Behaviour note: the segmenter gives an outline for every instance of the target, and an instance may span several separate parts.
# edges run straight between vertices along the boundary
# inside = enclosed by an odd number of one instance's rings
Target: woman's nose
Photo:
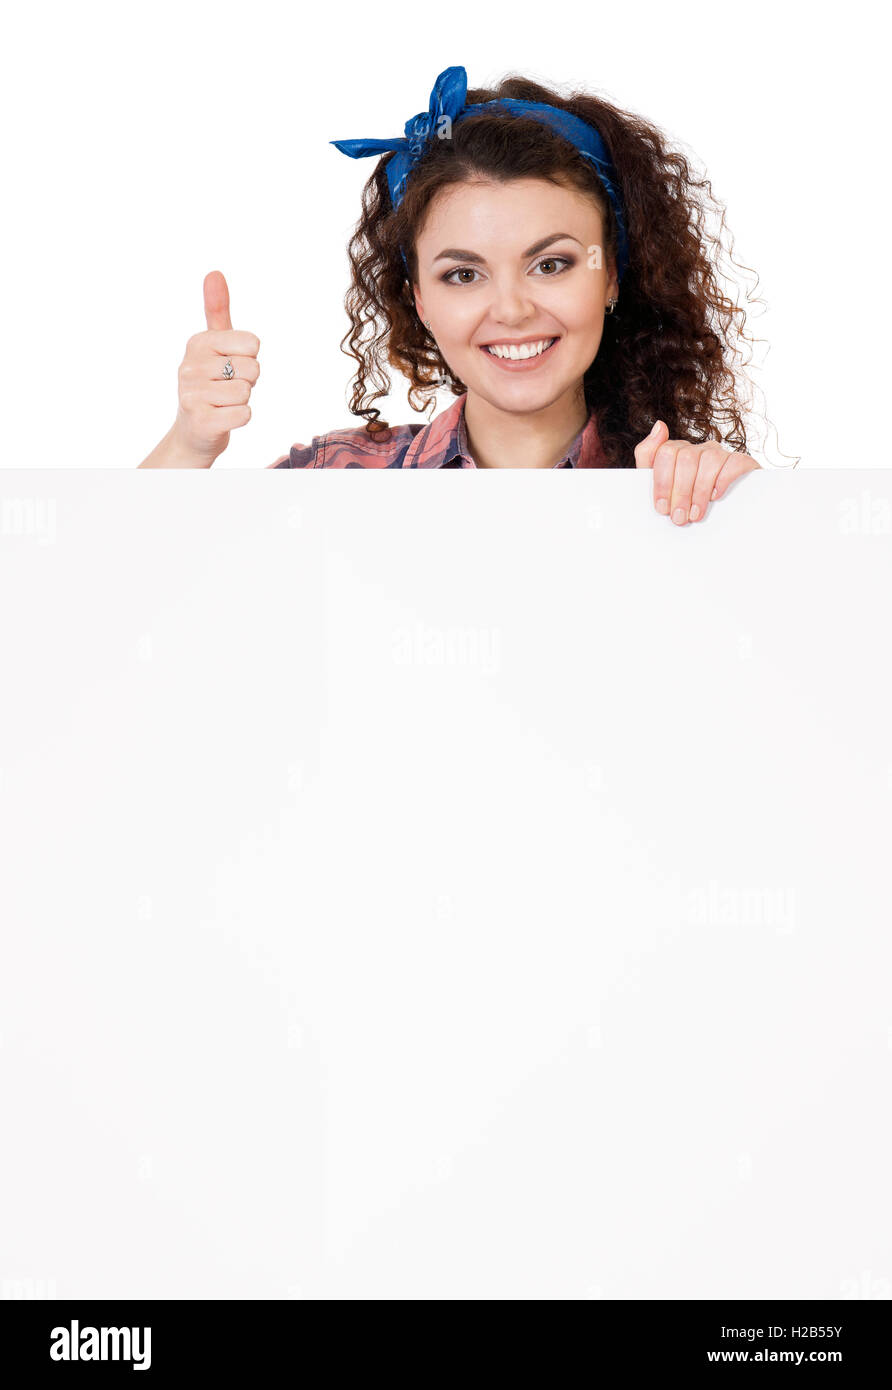
[[[506,326],[514,326],[527,320],[536,313],[528,296],[515,286],[508,285],[494,289],[490,307],[490,316],[496,321]]]

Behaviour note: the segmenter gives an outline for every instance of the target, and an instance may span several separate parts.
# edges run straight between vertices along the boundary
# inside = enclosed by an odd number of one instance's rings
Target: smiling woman
[[[694,178],[685,156],[672,150],[656,126],[587,92],[566,98],[520,76],[507,77],[496,89],[467,90],[465,69],[454,66],[438,76],[427,111],[407,121],[404,138],[332,141],[350,157],[381,156],[363,191],[362,213],[349,246],[352,280],[345,302],[351,325],[340,346],[357,363],[349,409],[365,424],[316,436],[309,445],[296,444],[270,467],[653,468],[655,505],[681,523],[700,518],[737,476],[760,465],[745,452],[749,384],[738,361],[745,311],[724,296],[715,277],[722,241],[704,230],[710,182]],[[191,341],[181,372],[181,421],[142,466],[209,466],[229,441],[228,431],[251,417],[247,400],[258,370],[253,335],[232,333],[225,280],[215,271],[205,281],[208,332]],[[411,408],[425,411],[444,387],[458,399],[431,422],[389,426],[374,403],[390,392],[389,366],[408,378]]]

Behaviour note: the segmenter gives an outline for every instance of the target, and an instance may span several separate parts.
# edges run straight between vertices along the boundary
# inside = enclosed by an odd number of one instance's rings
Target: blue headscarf
[[[573,145],[594,167],[614,210],[618,230],[617,275],[620,280],[628,264],[628,239],[616,172],[600,134],[585,121],[566,111],[541,103],[509,99],[499,99],[484,103],[466,105],[467,75],[463,66],[446,68],[437,78],[432,91],[428,111],[412,117],[404,126],[405,138],[336,140],[329,142],[353,159],[395,151],[385,167],[393,209],[397,209],[404,195],[406,182],[412,169],[423,156],[426,143],[438,137],[442,122],[448,139],[452,126],[465,117],[496,110],[539,120]]]

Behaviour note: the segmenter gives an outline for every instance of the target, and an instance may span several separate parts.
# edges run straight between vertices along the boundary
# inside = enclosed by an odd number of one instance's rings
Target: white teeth
[[[486,350],[492,355],[513,360],[520,360],[540,354],[550,346],[557,339],[551,338],[534,343],[519,345],[487,345]]]

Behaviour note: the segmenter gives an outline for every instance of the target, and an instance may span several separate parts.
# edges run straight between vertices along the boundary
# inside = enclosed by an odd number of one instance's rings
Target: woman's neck
[[[465,402],[464,417],[469,449],[476,465],[483,468],[552,468],[569,450],[574,440],[587,422],[589,414],[579,387],[575,387],[542,410],[522,413],[500,410],[480,396],[469,391]]]

